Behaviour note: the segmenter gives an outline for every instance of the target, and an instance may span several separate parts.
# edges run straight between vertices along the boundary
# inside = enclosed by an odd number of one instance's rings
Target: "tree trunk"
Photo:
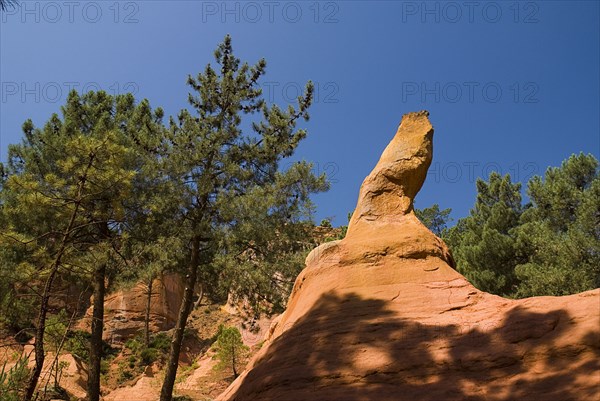
[[[235,346],[233,346],[231,347],[232,359],[232,368],[234,376],[234,379],[238,377],[238,373],[236,367],[236,360],[235,355],[236,357],[236,351]]]
[[[55,264],[46,282],[41,302],[36,331],[34,348],[35,354],[35,365],[24,396],[24,401],[30,401],[33,397],[36,388],[38,383],[45,359],[44,344],[45,325],[51,288],[58,269],[59,264]]]
[[[90,345],[90,358],[88,372],[88,401],[99,401],[100,397],[100,370],[102,355],[102,343],[103,325],[104,309],[105,287],[106,264],[102,263],[95,269],[93,280],[93,306],[91,330]]]
[[[145,314],[145,347],[149,349],[150,341],[150,332],[149,323],[151,307],[151,301],[153,285],[154,275],[149,278],[148,287],[147,298]]]
[[[204,288],[202,283],[201,283],[197,286],[201,287],[199,289],[198,298],[193,307],[194,310],[198,308],[200,306],[203,299],[204,293]]]
[[[23,398],[24,401],[30,401],[33,397],[43,366],[45,358],[44,349],[44,343],[45,324],[48,311],[48,305],[52,286],[61,265],[62,258],[73,229],[81,202],[81,198],[83,190],[87,177],[87,172],[91,166],[94,159],[94,155],[92,155],[85,172],[79,184],[78,193],[73,211],[66,229],[62,236],[60,247],[51,266],[50,274],[46,281],[43,292],[38,317],[38,321],[36,329],[34,349],[35,353],[35,365]]]
[[[192,239],[192,245],[190,261],[188,271],[186,278],[186,285],[182,301],[179,312],[178,319],[171,343],[169,358],[165,374],[165,378],[161,390],[160,401],[171,401],[177,371],[180,352],[187,320],[192,308],[194,291],[197,277],[197,271],[199,263],[199,255],[200,237],[196,236]]]

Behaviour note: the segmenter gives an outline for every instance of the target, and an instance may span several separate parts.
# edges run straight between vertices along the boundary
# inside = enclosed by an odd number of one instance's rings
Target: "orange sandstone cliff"
[[[148,287],[146,283],[140,282],[131,288],[117,291],[106,296],[104,304],[105,309],[103,339],[111,343],[122,343],[144,330],[148,298]],[[150,304],[149,325],[151,332],[168,330],[175,326],[184,290],[184,282],[180,276],[174,273],[161,275],[153,281]],[[89,330],[92,317],[92,309],[91,306],[78,324],[78,329]]]
[[[446,245],[419,222],[413,211],[413,200],[423,183],[432,158],[433,130],[426,111],[405,115],[397,132],[374,169],[361,186],[358,202],[345,239],[324,244],[312,251],[307,258],[306,267],[297,279],[285,312],[271,328],[268,340],[243,373],[218,399],[222,401],[304,401],[308,400],[331,401],[413,401],[468,400],[472,401],[545,400],[600,400],[600,289],[563,297],[540,297],[518,300],[510,300],[479,291],[453,268],[454,263]]]

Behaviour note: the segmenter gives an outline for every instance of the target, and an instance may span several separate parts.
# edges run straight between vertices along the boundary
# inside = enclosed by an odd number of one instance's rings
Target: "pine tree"
[[[243,343],[240,331],[235,327],[224,327],[220,326],[214,348],[216,352],[215,356],[220,362],[215,366],[220,369],[227,368],[231,368],[235,378],[239,377],[238,369],[240,365],[248,355],[249,348]]]
[[[421,222],[435,234],[440,237],[442,237],[446,231],[448,223],[453,220],[450,216],[451,210],[450,208],[442,210],[441,211],[437,203],[430,207],[422,209],[415,209],[415,213]]]
[[[538,176],[533,177],[528,184],[528,193],[533,205],[523,214],[518,232],[520,252],[527,257],[527,262],[516,267],[516,273],[521,282],[518,293],[520,297],[539,295],[566,295],[600,287],[600,176],[598,172],[598,162],[593,155],[586,155],[582,153],[565,160],[559,168],[549,168],[546,172],[544,180]]]
[[[518,284],[514,271],[515,267],[520,261],[516,245],[516,236],[514,229],[518,226],[523,207],[521,203],[520,183],[513,184],[508,174],[502,177],[494,171],[490,175],[488,183],[480,179],[476,182],[478,192],[475,206],[468,217],[459,220],[457,225],[448,231],[444,238],[448,243],[457,262],[458,270],[462,273],[479,289],[499,295],[509,296],[515,293]]]
[[[312,174],[310,165],[305,162],[296,163],[286,171],[279,171],[279,163],[283,158],[291,156],[301,140],[305,138],[306,131],[295,128],[298,121],[308,119],[308,109],[313,99],[313,86],[309,81],[304,95],[298,98],[297,108],[289,106],[285,109],[264,103],[258,81],[265,71],[266,63],[263,59],[253,66],[241,62],[233,54],[230,37],[226,36],[215,52],[216,70],[209,64],[196,78],[188,77],[188,83],[194,92],[187,97],[194,112],[182,110],[176,119],[171,119],[162,157],[164,184],[172,196],[162,197],[162,205],[173,213],[171,220],[186,243],[185,252],[188,256],[185,291],[173,337],[160,400],[171,401],[183,335],[193,302],[193,293],[199,276],[219,266],[233,266],[232,260],[237,258],[238,275],[257,280],[248,280],[251,284],[273,280],[273,276],[264,279],[271,271],[261,272],[253,271],[257,259],[269,260],[269,251],[276,252],[277,245],[293,242],[301,225],[302,218],[310,215],[311,207],[309,194],[328,188],[324,176],[317,177]],[[244,282],[230,279],[231,286],[249,287]]]
[[[43,280],[35,336],[35,354],[36,362],[24,399],[32,400],[44,360],[43,340],[48,304],[56,278],[67,269],[91,281],[94,289],[88,392],[89,401],[97,401],[99,397],[100,363],[102,347],[103,309],[106,277],[120,257],[119,246],[127,229],[126,222],[143,159],[135,149],[136,140],[153,130],[151,124],[159,119],[161,112],[152,115],[146,101],[136,106],[131,95],[113,97],[103,92],[91,92],[82,96],[73,91],[62,110],[62,119],[54,114],[41,129],[34,127],[30,120],[23,127],[25,138],[20,145],[10,145],[7,178],[2,188],[2,206],[7,225],[3,231],[3,243],[10,242],[27,256],[21,263]]]

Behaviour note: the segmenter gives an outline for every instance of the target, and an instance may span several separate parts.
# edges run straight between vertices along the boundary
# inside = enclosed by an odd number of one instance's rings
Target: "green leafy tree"
[[[523,213],[518,233],[519,249],[528,262],[516,266],[516,273],[521,282],[519,286],[518,295],[522,297],[538,295],[566,295],[600,287],[600,176],[598,172],[598,162],[594,156],[582,154],[573,155],[562,163],[561,167],[547,169],[544,180],[538,176],[533,177],[528,184],[528,193],[533,206]]]
[[[519,220],[523,210],[520,191],[521,185],[517,183],[512,183],[509,175],[501,176],[494,171],[490,175],[488,183],[480,179],[476,183],[478,192],[475,206],[468,217],[459,220],[456,226],[448,230],[444,238],[449,245],[457,262],[458,269],[479,289],[499,295],[509,296],[515,293],[518,282],[514,270],[516,265],[522,261],[517,251],[517,242],[514,230],[519,224]]]
[[[442,210],[441,211],[438,204],[435,204],[430,207],[422,209],[415,209],[415,213],[421,222],[435,234],[440,237],[442,237],[446,231],[448,223],[452,221],[452,218],[450,216],[451,210],[450,208]]]
[[[2,207],[6,225],[2,233],[3,243],[11,242],[27,256],[21,263],[36,281],[42,280],[35,336],[35,355],[36,361],[26,393],[25,400],[32,399],[44,361],[44,335],[48,305],[55,279],[67,269],[92,282],[94,294],[88,387],[89,401],[97,401],[99,397],[100,363],[102,352],[103,309],[106,278],[111,269],[121,258],[119,249],[128,232],[126,222],[138,185],[137,180],[143,167],[137,143],[154,129],[162,112],[152,113],[146,101],[136,106],[132,95],[112,97],[104,92],[91,92],[82,96],[73,91],[62,109],[62,119],[56,114],[41,128],[35,128],[30,120],[23,125],[25,139],[19,145],[10,145],[6,179],[2,187]]]
[[[240,331],[235,327],[220,327],[217,339],[213,347],[216,352],[215,356],[219,361],[216,367],[220,369],[231,368],[235,378],[239,376],[238,369],[244,361],[248,355],[249,349],[243,342]]]
[[[266,63],[263,59],[253,66],[241,62],[233,54],[230,37],[228,35],[215,52],[217,70],[209,65],[196,77],[188,77],[188,83],[194,92],[187,97],[194,112],[182,110],[176,118],[171,118],[167,135],[162,147],[162,171],[164,195],[156,198],[157,209],[171,212],[171,220],[186,247],[181,252],[187,255],[185,292],[174,332],[160,400],[171,401],[184,330],[193,304],[194,289],[199,278],[220,266],[239,267],[222,271],[222,280],[231,284],[231,291],[239,292],[253,286],[260,291],[268,281],[268,289],[276,288],[277,272],[269,268],[259,272],[255,269],[259,261],[272,261],[278,248],[294,243],[303,227],[302,220],[310,217],[312,210],[309,194],[327,189],[326,176],[315,177],[308,162],[295,163],[287,171],[280,171],[279,164],[282,159],[291,156],[301,140],[305,138],[307,131],[295,128],[298,121],[308,119],[308,109],[313,99],[313,86],[309,81],[303,96],[299,97],[297,108],[290,105],[285,109],[265,103],[258,82],[265,71]],[[228,272],[250,279],[242,281],[226,277]],[[264,263],[272,268],[275,263]]]

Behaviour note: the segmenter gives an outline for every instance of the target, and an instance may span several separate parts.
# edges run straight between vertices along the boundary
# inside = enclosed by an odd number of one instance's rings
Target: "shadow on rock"
[[[399,318],[382,300],[361,298],[354,294],[341,296],[329,294],[324,296],[301,318],[271,344],[266,352],[248,373],[231,399],[240,401],[263,400],[303,401],[313,399],[324,401],[364,401],[368,400],[391,401],[413,400],[428,401],[451,400],[487,401],[532,400],[573,400],[596,399],[598,386],[591,377],[600,369],[598,358],[599,331],[589,331],[581,340],[573,339],[571,346],[556,346],[555,340],[568,334],[570,315],[562,309],[544,313],[534,313],[518,307],[507,310],[496,327],[470,328],[459,325],[427,325]],[[586,383],[578,381],[587,376],[591,379]]]

